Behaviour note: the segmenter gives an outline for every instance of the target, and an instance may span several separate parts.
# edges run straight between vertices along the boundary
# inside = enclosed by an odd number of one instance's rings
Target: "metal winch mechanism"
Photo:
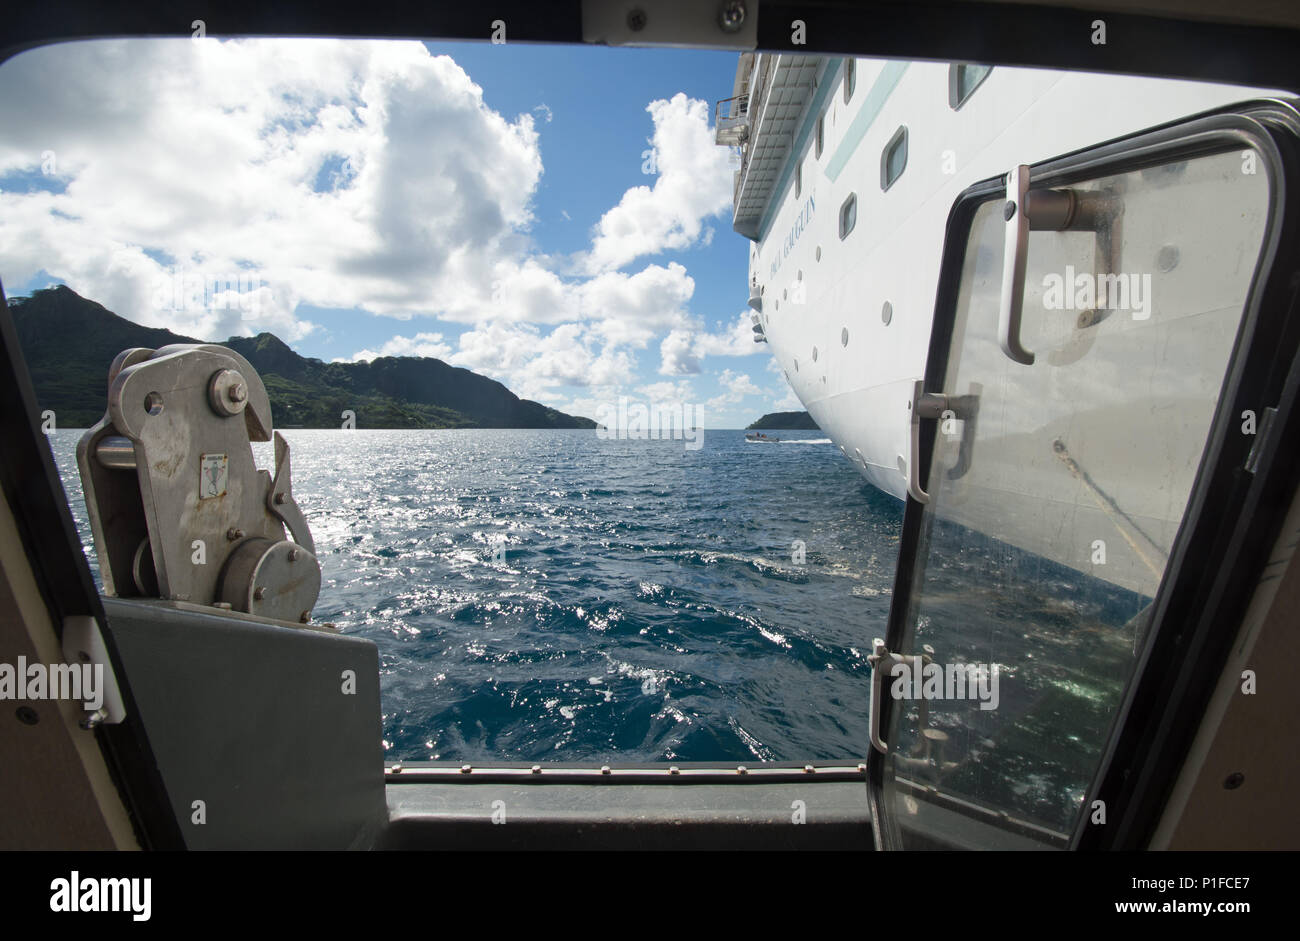
[[[270,402],[262,380],[247,360],[227,347],[205,344],[175,344],[156,350],[136,348],[119,353],[109,370],[107,414],[78,442],[77,457],[105,593],[117,597],[158,598],[181,605],[199,605],[297,624],[307,624],[320,590],[321,575],[308,525],[292,494],[289,444],[275,432],[275,474],[256,468],[250,442],[271,440]]]

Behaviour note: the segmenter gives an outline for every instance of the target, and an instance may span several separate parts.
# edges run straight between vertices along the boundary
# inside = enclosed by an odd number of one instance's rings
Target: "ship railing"
[[[741,98],[745,98],[745,137],[738,144],[740,152],[739,166],[735,171],[733,179],[733,207],[738,206],[746,177],[751,150],[753,131],[761,122],[771,79],[778,56],[770,54],[757,54],[746,86],[746,94],[719,102],[716,114],[721,117],[723,105]],[[715,117],[715,128],[720,126]]]
[[[737,146],[747,140],[749,132],[749,94],[743,94],[717,102],[715,110],[715,140],[718,145]]]

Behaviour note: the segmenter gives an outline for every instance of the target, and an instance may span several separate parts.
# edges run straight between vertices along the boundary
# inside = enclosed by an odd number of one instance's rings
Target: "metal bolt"
[[[227,530],[226,537],[229,541],[234,541],[244,537],[244,532],[240,529],[232,527]]]
[[[277,505],[283,505],[287,501],[287,497],[286,493],[282,492],[277,492],[274,497],[274,503]]]
[[[465,764],[461,766],[460,771],[463,774],[469,774],[472,770],[472,766],[469,764]]]
[[[743,775],[747,774],[747,768],[743,765],[737,766],[737,773]]]
[[[644,29],[646,25],[647,19],[645,12],[639,8],[635,8],[628,13],[626,21],[629,29],[634,32],[638,32]]]
[[[310,619],[310,610],[303,610],[300,615],[300,623],[309,623]],[[326,625],[332,627],[334,625]]]
[[[1228,776],[1224,783],[1224,788],[1231,790],[1239,788],[1244,782],[1244,774],[1238,772],[1234,772]]]
[[[531,774],[541,774],[542,770],[541,765],[533,765],[531,768]]]
[[[401,762],[397,762],[391,767],[390,772],[394,774],[400,774],[403,770]]]
[[[719,26],[724,32],[733,33],[740,30],[746,17],[746,7],[743,0],[729,0],[720,7],[719,16]]]
[[[101,708],[90,715],[82,718],[78,724],[81,729],[89,731],[93,729],[103,722],[107,717],[107,709]]]
[[[1007,200],[1004,206],[1004,220],[1009,221],[1012,219],[1016,212],[1017,207],[1015,202],[1011,200]]]
[[[299,550],[295,548],[296,549],[290,549],[287,556],[289,562],[294,562],[298,559],[299,555]]]
[[[611,770],[610,766],[606,765],[601,767],[600,772],[603,775],[607,775],[611,774]]]
[[[208,385],[208,397],[209,403],[214,412],[224,418],[236,416],[244,410],[248,396],[248,388],[244,378],[237,370],[221,369],[213,374]]]
[[[260,601],[264,599],[266,592],[265,587],[258,587],[254,589],[253,600]]]
[[[865,773],[867,769],[866,763],[858,763],[857,770],[862,773]]]
[[[16,716],[19,721],[28,725],[36,725],[39,721],[39,716],[35,710],[28,706],[20,706],[16,711]]]
[[[669,774],[676,775],[680,773],[678,766],[672,765],[669,769]]]
[[[232,610],[232,604],[228,602],[219,602],[221,601],[212,603],[212,607],[224,610]]]
[[[813,765],[809,764],[804,766],[804,772],[810,774],[815,773],[815,769]]]

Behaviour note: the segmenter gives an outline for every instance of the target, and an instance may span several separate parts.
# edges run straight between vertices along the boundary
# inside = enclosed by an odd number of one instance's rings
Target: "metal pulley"
[[[106,595],[125,597],[147,597],[220,608],[293,623],[307,623],[320,590],[320,571],[308,525],[292,494],[289,445],[275,432],[275,472],[256,469],[250,442],[271,440],[270,402],[261,379],[248,361],[228,348],[206,344],[177,344],[154,350],[135,348],[119,353],[109,370],[108,413],[78,442],[77,459]]]

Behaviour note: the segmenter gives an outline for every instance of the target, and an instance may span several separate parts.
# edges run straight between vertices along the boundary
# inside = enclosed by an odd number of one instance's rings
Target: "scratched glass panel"
[[[1132,669],[1197,473],[1266,227],[1270,186],[1264,172],[1244,173],[1241,152],[1232,151],[1085,182],[1072,187],[1109,208],[1093,231],[1031,231],[1021,338],[1036,360],[1026,367],[1003,354],[997,333],[1004,241],[1003,200],[993,199],[977,211],[970,231],[944,394],[965,397],[966,408],[940,422],[927,487],[929,494],[904,654],[923,654],[932,662],[899,688],[891,753],[892,797],[904,833],[941,827],[949,838],[967,831],[989,846],[989,824],[1007,845],[1057,845],[1074,829]]]

